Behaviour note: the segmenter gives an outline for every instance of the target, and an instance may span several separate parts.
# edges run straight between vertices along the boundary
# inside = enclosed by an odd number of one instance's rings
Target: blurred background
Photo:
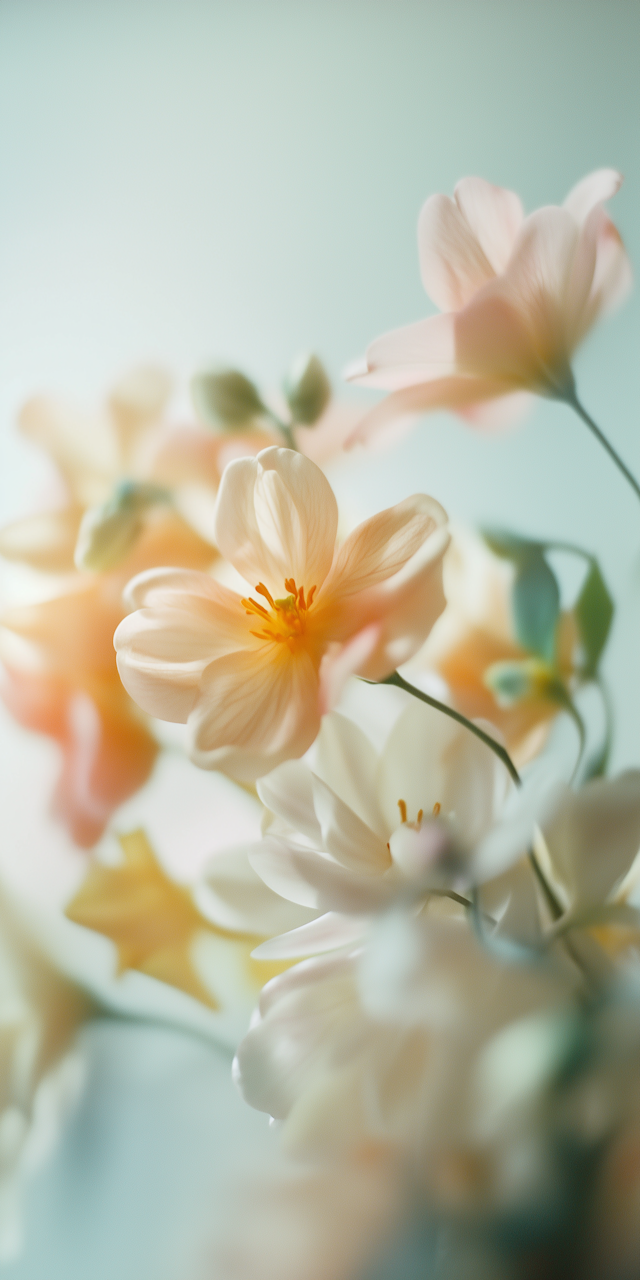
[[[476,173],[519,192],[527,209],[560,201],[581,176],[600,165],[621,168],[626,182],[610,208],[636,266],[640,260],[640,166],[638,156],[640,7],[635,0],[237,0],[2,0],[0,7],[0,458],[0,521],[28,510],[45,475],[43,459],[15,431],[20,403],[39,390],[60,391],[94,404],[117,374],[140,360],[167,363],[183,386],[196,368],[220,359],[240,366],[264,385],[276,385],[298,351],[314,349],[336,379],[375,335],[430,311],[419,280],[415,230],[419,206],[432,191],[450,192],[459,176]],[[190,1033],[105,1020],[84,1032],[88,1089],[52,1161],[35,1177],[28,1195],[26,1249],[5,1271],[9,1280],[134,1280],[174,1280],[211,1230],[228,1163],[261,1156],[267,1124],[240,1104],[229,1081],[229,1053]],[[619,607],[605,668],[618,702],[616,767],[640,759],[640,514],[628,488],[569,409],[541,401],[525,424],[509,434],[480,435],[450,416],[434,413],[389,452],[352,457],[331,472],[338,493],[359,519],[419,488],[436,496],[458,522],[496,524],[573,541],[597,551]],[[0,727],[3,872],[21,894],[46,899],[50,848],[72,878],[76,856],[44,813],[57,755],[52,744],[23,732],[3,712]],[[640,472],[639,299],[637,291],[621,312],[596,330],[578,354],[575,367],[581,399],[636,473]],[[175,788],[176,806],[189,786],[187,765]]]

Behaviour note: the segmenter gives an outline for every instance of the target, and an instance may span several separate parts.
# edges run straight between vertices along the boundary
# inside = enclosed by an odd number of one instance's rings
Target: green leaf
[[[556,632],[560,606],[560,595],[557,581],[540,549],[532,548],[527,556],[521,561],[517,571],[512,594],[512,606],[516,638],[523,648],[552,664],[555,658]]]
[[[219,430],[237,430],[244,427],[266,411],[256,386],[241,371],[230,368],[222,368],[196,375],[192,381],[192,396],[195,408],[200,418],[208,425]]]
[[[493,663],[485,672],[483,678],[484,683],[494,695],[498,705],[503,708],[512,706],[523,700],[533,698],[538,692],[538,681],[530,659],[523,661],[504,661]]]
[[[594,676],[597,670],[599,661],[607,640],[614,613],[614,604],[598,565],[595,559],[592,563],[575,606],[575,612],[585,657],[585,675],[589,678]]]
[[[332,392],[331,384],[324,368],[317,356],[311,354],[301,356],[294,364],[284,383],[284,392],[291,411],[293,422],[311,426],[318,420],[329,402]]]
[[[506,530],[490,528],[485,528],[480,534],[491,551],[498,557],[511,560],[517,563],[527,558],[533,554],[540,553],[544,545],[539,542],[530,540]]]

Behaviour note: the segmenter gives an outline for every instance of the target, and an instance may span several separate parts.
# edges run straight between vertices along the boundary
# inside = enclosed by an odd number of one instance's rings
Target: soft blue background
[[[638,156],[640,7],[634,0],[409,0],[275,3],[271,0],[3,0],[0,9],[0,516],[18,514],[40,473],[38,458],[14,435],[14,413],[26,394],[49,386],[94,399],[120,369],[141,358],[164,358],[186,377],[201,362],[221,357],[241,364],[267,384],[276,382],[297,350],[313,346],[336,374],[377,333],[426,313],[417,267],[415,224],[420,204],[432,190],[450,191],[458,177],[474,172],[520,191],[527,207],[560,201],[577,178],[600,164],[621,167],[627,180],[611,209],[636,263],[640,262],[640,165]],[[224,1170],[227,1106],[237,1106],[217,1060],[202,1044],[151,1031],[121,1032],[106,1027],[91,1039],[93,1110],[86,1107],[30,1207],[31,1239],[23,1263],[6,1272],[13,1280],[164,1279],[157,1260],[180,1219]],[[437,496],[457,519],[498,523],[575,540],[597,550],[622,603],[607,665],[619,702],[618,763],[638,761],[640,704],[638,675],[640,510],[623,482],[568,410],[542,402],[525,425],[509,436],[481,437],[446,415],[434,415],[390,453],[354,460],[337,478],[338,487],[364,515],[421,487]],[[636,472],[640,473],[638,354],[640,310],[636,294],[621,313],[592,335],[575,363],[582,398]],[[13,816],[9,783],[16,729],[3,725],[5,812]],[[184,1098],[195,1078],[205,1122],[186,1114]],[[154,1136],[161,1121],[167,1134],[167,1162],[158,1159]],[[166,1208],[178,1171],[182,1191],[171,1217]],[[122,1167],[140,1171],[127,1181],[123,1211]],[[211,1059],[211,1101],[206,1098],[207,1053]]]

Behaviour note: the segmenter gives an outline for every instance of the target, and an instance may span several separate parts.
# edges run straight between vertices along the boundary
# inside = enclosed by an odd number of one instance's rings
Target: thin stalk
[[[604,434],[584,408],[578,399],[575,391],[571,391],[565,398],[567,403],[571,406],[586,425],[609,455],[617,467],[640,500],[640,485]]]
[[[520,776],[506,749],[492,737],[463,715],[455,710],[407,682],[396,670],[380,682],[370,682],[396,686],[454,720],[466,728],[488,747],[501,760],[517,787],[521,785]]]
[[[277,429],[283,438],[284,443],[286,447],[295,451],[299,451],[293,433],[292,427],[281,420],[273,411],[269,409],[266,415]]]

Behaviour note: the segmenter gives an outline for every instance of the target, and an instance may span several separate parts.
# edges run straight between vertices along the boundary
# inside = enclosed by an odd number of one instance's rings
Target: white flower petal
[[[348,870],[368,876],[382,875],[391,866],[391,860],[384,840],[374,833],[320,778],[313,776],[312,780],[315,810],[322,829],[323,846],[332,857]]]
[[[361,915],[352,917],[331,912],[315,918],[309,923],[294,929],[280,937],[274,937],[259,945],[252,953],[253,958],[267,960],[281,960],[296,959],[335,950],[354,943],[362,937],[367,925],[366,918]]]
[[[577,183],[571,190],[563,203],[563,207],[580,223],[583,223],[596,205],[607,201],[619,190],[623,180],[622,176],[617,170],[602,168],[591,173]]]
[[[205,917],[221,928],[253,934],[267,936],[297,929],[315,916],[308,910],[274,893],[254,871],[250,862],[250,854],[263,846],[256,844],[217,851],[204,871],[203,877],[195,892],[196,904]]]

